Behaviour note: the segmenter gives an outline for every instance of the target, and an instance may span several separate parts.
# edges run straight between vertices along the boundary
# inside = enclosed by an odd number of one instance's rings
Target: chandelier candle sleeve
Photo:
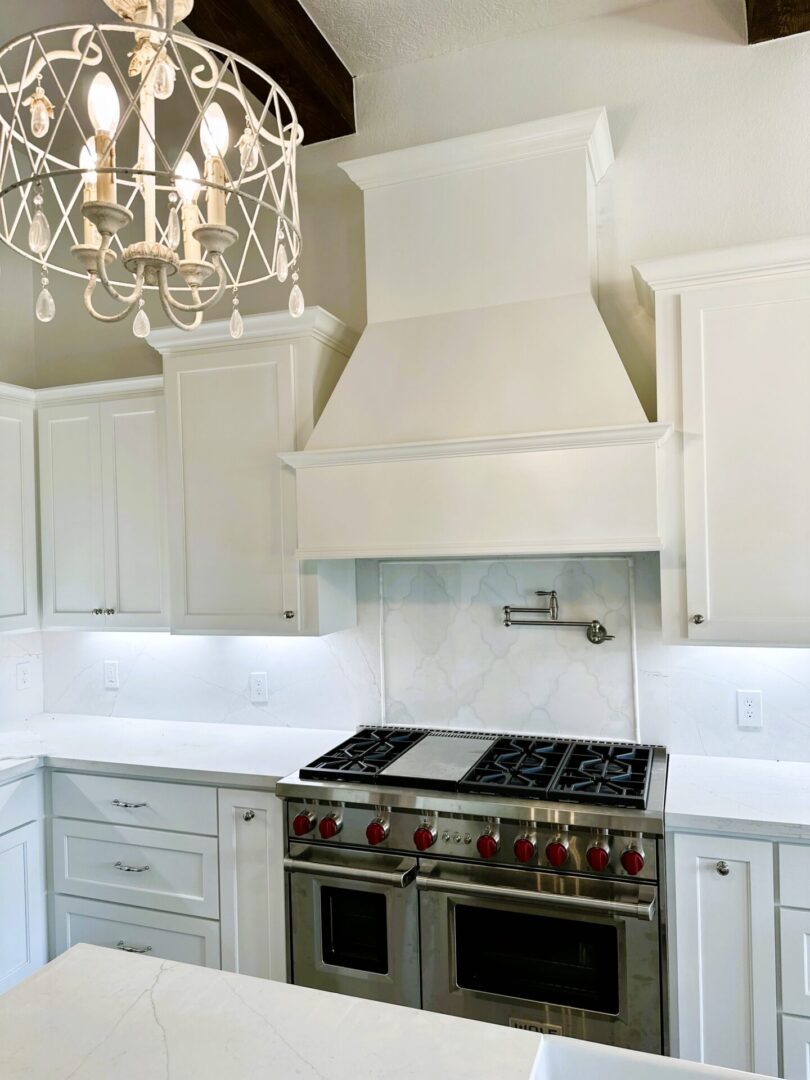
[[[200,130],[201,143],[206,158],[205,167],[205,180],[217,186],[208,188],[206,192],[208,225],[224,225],[226,221],[226,194],[223,189],[226,182],[226,173],[224,159],[229,143],[229,133],[227,121],[221,106],[215,102],[209,106],[204,115]]]
[[[83,183],[83,203],[93,202],[98,198],[97,189],[98,177],[95,170],[96,162],[96,152],[94,138],[87,140],[81,152],[80,159],[80,166],[83,171],[82,177]],[[95,226],[85,217],[83,223],[83,236],[85,245],[98,248],[100,244],[100,236]]]
[[[201,223],[197,202],[200,191],[200,173],[194,158],[189,152],[185,150],[177,167],[176,189],[181,200],[181,212],[185,260],[192,262],[200,262],[202,255],[200,242],[194,237],[194,229]]]
[[[99,72],[92,81],[88,97],[88,112],[95,131],[96,165],[101,169],[116,169],[114,136],[120,118],[120,106],[117,94],[110,78],[105,72]],[[116,203],[116,177],[114,172],[99,172],[97,182],[97,197],[100,202]]]

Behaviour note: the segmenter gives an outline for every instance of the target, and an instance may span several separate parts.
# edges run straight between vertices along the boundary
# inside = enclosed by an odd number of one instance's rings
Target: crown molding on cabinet
[[[672,432],[672,425],[661,423],[640,424],[578,430],[546,432],[508,436],[500,436],[349,448],[292,452],[279,455],[285,463],[297,470],[332,465],[464,457],[509,453],[522,453],[541,450],[577,449],[622,445],[662,444]]]
[[[163,387],[163,376],[146,376],[52,387],[33,391],[35,403],[39,405],[54,403],[62,404],[66,402],[94,402],[119,399],[123,396],[147,396],[162,393]]]
[[[156,330],[149,335],[148,343],[164,356],[187,355],[208,351],[213,344],[229,349],[239,349],[259,341],[294,339],[310,336],[343,355],[350,356],[360,336],[323,308],[313,305],[307,308],[301,318],[294,318],[284,311],[244,317],[244,334],[236,341],[230,336],[229,321],[222,320],[204,324],[192,334],[173,328]]]
[[[606,110],[602,107],[414,147],[340,163],[341,167],[360,188],[365,190],[457,172],[560,153],[561,151],[582,149],[586,151],[594,182],[601,179],[614,160]]]
[[[692,253],[636,263],[632,267],[637,295],[640,303],[651,316],[655,316],[655,295],[659,292],[680,292],[685,290],[757,277],[810,271],[810,234],[730,248]]]
[[[21,403],[34,404],[36,399],[36,391],[14,384],[4,383],[0,382],[0,400]]]

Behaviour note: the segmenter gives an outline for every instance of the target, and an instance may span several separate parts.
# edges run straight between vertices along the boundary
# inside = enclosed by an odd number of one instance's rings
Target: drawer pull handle
[[[124,940],[119,940],[115,947],[119,950],[130,953],[143,954],[151,952],[153,947],[149,946],[135,946],[126,944]]]
[[[728,876],[730,873],[730,868],[727,862],[721,859],[716,865],[716,869],[718,874],[722,876]]]
[[[118,808],[134,809],[139,808],[143,808],[149,805],[145,802],[130,802],[117,799],[112,800],[112,804]]]
[[[122,872],[135,873],[141,873],[150,870],[150,865],[146,865],[137,867],[126,864],[118,860],[114,865],[114,868]]]

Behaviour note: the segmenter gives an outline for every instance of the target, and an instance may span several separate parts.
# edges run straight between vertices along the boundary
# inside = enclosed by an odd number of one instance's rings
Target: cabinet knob
[[[244,821],[248,822],[252,821],[255,817],[255,813],[252,809],[248,809],[243,812],[242,816]]]
[[[283,613],[285,619],[290,620],[295,619],[295,612],[292,610],[285,610]]]
[[[91,613],[94,615],[99,615],[103,614],[103,609],[101,608],[94,608]]]
[[[722,876],[728,876],[730,873],[730,867],[726,861],[722,860],[716,864],[716,869],[718,874]]]
[[[702,614],[695,614],[692,618],[692,622],[697,625],[704,623],[705,619]]]
[[[115,609],[113,608],[107,608],[103,611],[105,615],[114,615],[115,613]]]

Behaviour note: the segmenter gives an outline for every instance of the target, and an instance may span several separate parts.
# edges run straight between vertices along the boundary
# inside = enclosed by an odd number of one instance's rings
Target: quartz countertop
[[[685,830],[810,841],[810,763],[675,754],[670,756],[667,789],[665,819],[667,830]]]
[[[0,1076],[5,1080],[211,1080],[356,1080],[360,1077],[376,1080],[530,1080],[541,1037],[532,1033],[203,968],[122,953],[79,944],[0,998]]]
[[[0,783],[12,780],[41,765],[62,768],[156,777],[160,778],[272,789],[276,782],[350,735],[347,731],[269,726],[144,720],[61,714],[40,714],[13,731],[0,732]]]

